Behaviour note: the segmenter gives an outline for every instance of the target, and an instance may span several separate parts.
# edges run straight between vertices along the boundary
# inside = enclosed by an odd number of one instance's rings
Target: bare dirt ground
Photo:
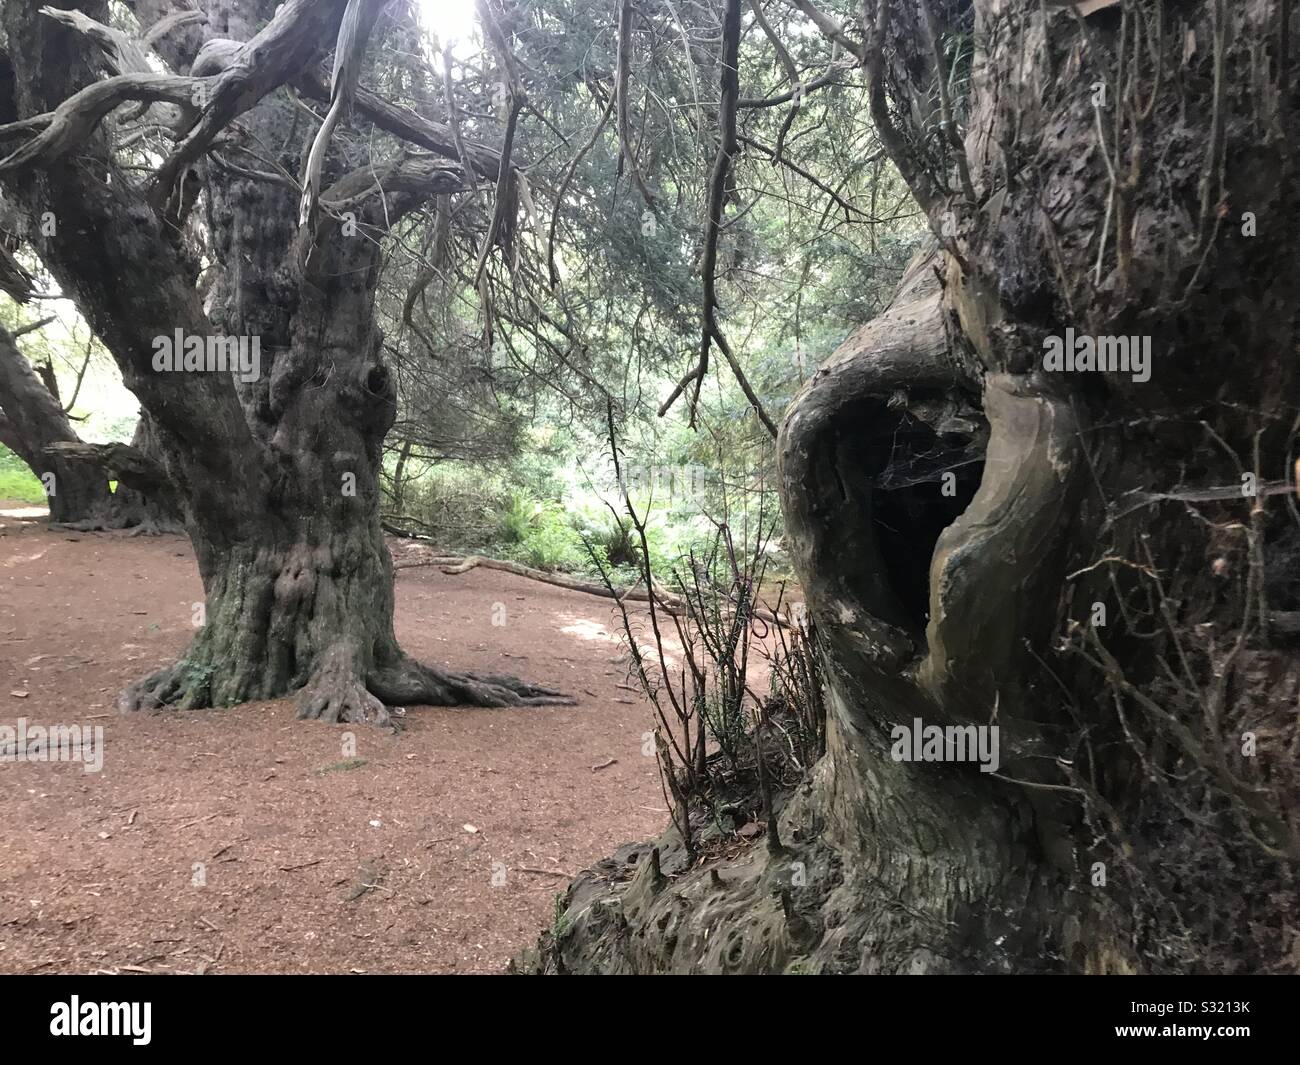
[[[655,763],[640,752],[652,711],[625,684],[610,602],[482,568],[454,577],[427,566],[398,571],[396,628],[405,649],[429,662],[494,672],[512,672],[576,696],[573,707],[493,709],[410,708],[403,733],[296,722],[288,699],[204,712],[118,715],[115,696],[126,683],[176,658],[192,634],[193,605],[203,597],[189,542],[179,537],[133,538],[52,530],[0,502],[0,721],[104,727],[103,771],[88,772],[78,763],[0,762],[0,972],[497,972],[553,918],[554,897],[574,874],[626,841],[654,836],[667,818]],[[505,606],[505,626],[492,626],[496,603]]]

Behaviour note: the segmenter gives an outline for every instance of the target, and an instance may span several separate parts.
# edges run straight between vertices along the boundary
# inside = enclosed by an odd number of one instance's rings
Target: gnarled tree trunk
[[[50,444],[80,442],[65,412],[19,349],[14,337],[0,326],[0,410],[3,414],[3,434],[0,440],[23,459],[45,486],[52,520],[59,523],[102,522],[110,512],[112,499],[107,479],[99,470],[46,451]]]
[[[117,476],[118,485],[113,495],[111,528],[130,528],[134,534],[149,535],[184,532],[183,500],[166,475],[157,434],[147,413],[142,411],[129,446],[131,458],[143,459],[138,471],[132,463],[108,464],[107,468]]]
[[[316,166],[309,201],[286,175],[300,173],[318,132],[284,87],[302,77],[310,79],[336,39],[351,49],[338,64],[329,128],[345,108],[370,27],[384,3],[367,0],[341,37],[344,0],[265,2],[212,1],[199,4],[207,22],[161,38],[158,51],[186,75],[131,74],[96,82],[94,43],[28,5],[7,5],[3,14],[13,98],[0,101],[0,123],[47,116],[19,130],[32,139],[0,164],[0,179],[15,192],[32,218],[51,209],[58,223],[29,236],[44,262],[93,325],[149,416],[170,485],[179,493],[205,588],[206,622],[181,660],[134,685],[121,697],[124,708],[221,705],[299,692],[300,716],[332,721],[388,721],[387,703],[504,705],[553,701],[557,694],[508,677],[483,677],[433,670],[403,656],[393,635],[392,565],[379,526],[377,480],[383,439],[395,415],[395,390],[383,361],[373,307],[385,230],[430,197],[461,187],[460,166],[424,157],[376,163],[331,148],[327,129],[309,154]],[[153,101],[175,121],[173,150],[153,179],[139,184],[116,163],[116,138],[93,94],[113,90],[124,100]],[[216,337],[241,339],[249,356],[239,372],[179,372],[155,357],[175,338],[207,345]],[[202,278],[186,225],[199,204],[214,263]],[[166,17],[170,4],[136,4],[140,18]],[[456,158],[455,146],[431,124],[424,135],[445,140],[444,154]],[[104,23],[107,4],[89,3],[82,10]],[[61,157],[76,144],[76,166]]]
[[[82,442],[55,394],[22,355],[10,334],[0,328],[0,441],[20,456],[46,487],[52,521],[76,530],[132,529],[136,533],[178,532],[183,528],[178,497],[161,464],[157,443],[147,415],[142,412],[131,445],[95,445]],[[109,476],[118,479],[117,490],[110,491]]]
[[[1294,704],[1300,688],[1294,645],[1277,622],[1295,610],[1300,571],[1294,473],[1300,389],[1297,367],[1297,90],[1291,68],[1297,22],[1287,2],[1110,4],[1084,20],[1065,7],[994,0],[868,0],[860,44],[880,138],[929,217],[940,246],[916,260],[889,310],[847,340],[786,411],[778,446],[783,504],[794,560],[817,624],[829,706],[827,753],[806,785],[779,805],[779,850],[756,846],[744,857],[692,861],[674,830],[651,845],[627,847],[570,887],[560,933],[544,935],[534,972],[1293,971],[1298,834]],[[898,755],[894,728],[924,724],[999,728],[1001,758],[994,770],[950,758],[913,762]],[[1150,342],[1148,368],[1059,370],[1044,357],[1073,335]],[[970,70],[950,71],[959,41],[974,41]],[[956,103],[934,87],[964,84],[971,89]]]

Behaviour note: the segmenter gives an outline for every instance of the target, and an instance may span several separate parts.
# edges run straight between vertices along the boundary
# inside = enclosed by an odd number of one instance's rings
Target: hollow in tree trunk
[[[1293,910],[1300,845],[1294,706],[1300,687],[1294,638],[1284,623],[1300,605],[1300,528],[1293,505],[1300,384],[1297,362],[1300,99],[1291,67],[1297,16],[1287,2],[1109,5],[1085,20],[1065,7],[994,0],[868,0],[861,36],[874,122],[940,242],[914,262],[888,311],[844,342],[785,412],[778,447],[782,501],[793,560],[816,621],[829,710],[827,753],[803,786],[777,803],[780,845],[696,862],[673,828],[653,843],[627,846],[570,885],[563,916],[523,966],[534,972],[1294,972]],[[917,723],[999,735],[997,761],[913,760],[898,740]],[[943,87],[969,83],[963,144],[930,134],[958,126]],[[974,42],[970,70],[947,70],[958,41]]]

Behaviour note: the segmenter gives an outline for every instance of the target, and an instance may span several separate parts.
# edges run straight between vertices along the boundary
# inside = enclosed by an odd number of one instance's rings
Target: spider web
[[[906,413],[897,425],[892,438],[889,456],[876,480],[877,488],[890,491],[926,484],[942,482],[944,474],[983,462],[984,456],[969,439],[959,444],[944,440],[925,423]]]

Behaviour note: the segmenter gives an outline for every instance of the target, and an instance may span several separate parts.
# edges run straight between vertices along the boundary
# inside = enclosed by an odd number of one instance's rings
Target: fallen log
[[[624,588],[611,588],[599,582],[580,579],[565,574],[540,570],[520,563],[477,555],[472,555],[456,560],[455,564],[445,565],[441,572],[448,575],[458,575],[479,567],[499,570],[566,589],[623,601],[649,601],[649,592],[638,587],[640,582]],[[685,602],[671,593],[656,588],[656,602],[685,609]]]
[[[520,563],[472,554],[447,565],[450,560],[430,560],[406,565],[440,564],[445,575],[458,575],[479,567],[498,570],[570,590],[620,601],[649,602],[651,592],[638,586],[640,582],[624,588],[612,588],[599,582],[586,580],[533,568]],[[654,592],[655,605],[676,616],[687,616],[688,604],[683,598],[656,586]],[[788,628],[788,623],[766,608],[754,607],[751,615],[772,624]]]

